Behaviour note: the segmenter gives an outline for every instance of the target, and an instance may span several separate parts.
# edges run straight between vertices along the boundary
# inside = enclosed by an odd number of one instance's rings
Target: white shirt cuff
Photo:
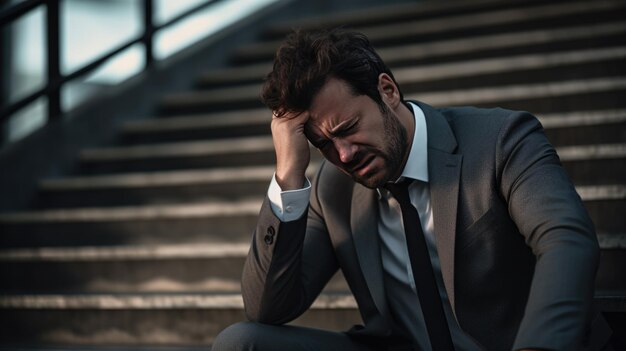
[[[279,219],[283,222],[289,222],[299,219],[304,213],[308,207],[311,189],[311,185],[309,179],[305,178],[305,184],[303,188],[294,190],[282,191],[275,178],[275,173],[268,189],[268,198],[269,198],[272,210],[277,217]]]

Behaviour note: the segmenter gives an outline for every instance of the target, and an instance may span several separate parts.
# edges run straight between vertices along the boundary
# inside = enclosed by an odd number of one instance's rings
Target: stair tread
[[[585,126],[604,124],[609,124],[626,122],[626,109],[611,109],[607,110],[582,111],[563,113],[552,113],[539,115],[538,118],[545,129],[568,127]]]
[[[0,308],[25,309],[151,309],[243,309],[243,301],[240,293],[169,293],[165,294],[151,293],[136,294],[132,293],[118,293],[114,294],[76,294],[66,295],[62,294],[48,295],[0,295]],[[353,309],[357,307],[353,296],[348,293],[322,293],[310,308],[315,309]]]
[[[0,262],[76,262],[90,262],[120,260],[158,260],[181,259],[210,259],[214,258],[243,257],[247,255],[250,245],[249,243],[195,243],[191,244],[153,245],[118,246],[48,247],[9,249],[0,249]]]
[[[586,50],[564,51],[553,53],[530,54],[483,59],[469,60],[439,64],[418,65],[414,67],[399,68],[394,70],[394,74],[399,84],[412,83],[442,79],[453,79],[462,77],[477,76],[484,74],[504,74],[519,71],[544,68],[562,68],[567,65],[576,64],[601,62],[607,60],[622,59],[626,58],[626,45],[610,48]]]
[[[563,161],[575,161],[595,159],[622,158],[626,158],[626,143],[616,143],[614,144],[603,144],[581,145],[565,146],[557,147],[557,152],[562,162]]]
[[[626,199],[626,185],[620,184],[613,185],[590,185],[576,186],[576,190],[584,201],[612,200],[621,200]]]
[[[65,295],[8,295],[0,296],[0,309],[47,309],[51,310],[68,309],[104,309],[108,310],[125,309],[243,309],[243,301],[241,295],[237,293],[229,293],[225,294],[197,293],[192,294],[178,293],[161,294],[157,293],[141,294],[93,294],[83,295],[79,294]],[[354,309],[358,307],[351,293],[322,293],[310,308],[315,310]],[[602,305],[610,305],[622,312],[626,310],[626,291],[622,294],[608,295],[600,295],[595,298]]]
[[[270,111],[264,108],[262,109],[247,110],[225,113],[182,116],[175,117],[169,116],[167,118],[149,119],[139,121],[127,122],[122,127],[122,132],[127,133],[144,133],[159,132],[165,130],[191,130],[199,128],[213,128],[257,124],[269,124],[271,119]]]
[[[211,201],[189,204],[179,204],[136,206],[106,207],[102,208],[52,209],[36,211],[0,213],[0,223],[39,222],[60,222],[69,221],[88,222],[104,220],[109,221],[143,220],[164,219],[187,219],[201,217],[213,217],[239,215],[257,215],[262,202],[261,198],[246,199],[231,201]]]
[[[537,84],[511,85],[495,87],[486,87],[473,89],[455,90],[440,92],[410,94],[408,98],[426,102],[432,105],[438,106],[447,105],[463,105],[495,103],[504,100],[519,100],[537,98],[545,98],[612,91],[626,89],[626,77],[606,77],[602,78],[541,83]]]
[[[83,150],[80,156],[82,160],[109,160],[146,158],[155,157],[187,157],[234,153],[247,152],[252,152],[262,150],[273,150],[273,143],[271,137],[267,136],[260,136],[256,137],[229,138],[227,139],[174,142],[117,147],[110,147],[90,149]]]
[[[40,182],[40,189],[47,191],[61,191],[85,189],[112,188],[137,188],[163,186],[173,186],[195,184],[207,184],[218,183],[228,181],[268,181],[275,170],[275,166],[267,166],[211,169],[149,172],[141,173],[133,173],[76,177],[70,177],[55,179],[44,180]]]

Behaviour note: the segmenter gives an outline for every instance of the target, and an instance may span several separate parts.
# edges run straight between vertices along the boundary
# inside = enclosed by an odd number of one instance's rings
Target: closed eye
[[[329,145],[330,141],[326,139],[322,140],[311,140],[311,144],[316,148],[321,150],[322,149]]]
[[[346,136],[351,134],[355,132],[359,121],[357,118],[353,118],[350,122],[346,124],[342,124],[342,125],[331,133],[333,136],[338,137]]]

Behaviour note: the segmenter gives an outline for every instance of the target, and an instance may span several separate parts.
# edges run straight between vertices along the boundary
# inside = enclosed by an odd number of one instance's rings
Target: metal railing
[[[140,43],[145,47],[145,62],[144,71],[154,65],[154,45],[153,40],[155,33],[162,29],[170,26],[207,7],[224,0],[209,0],[192,7],[160,25],[154,25],[154,0],[142,0],[143,31],[139,36],[113,49],[79,69],[65,75],[61,73],[60,64],[61,57],[60,46],[60,31],[61,19],[59,13],[61,0],[25,0],[0,12],[0,26],[7,25],[41,6],[46,6],[46,22],[45,26],[47,51],[46,65],[47,69],[47,79],[44,87],[19,100],[4,107],[0,111],[0,125],[4,124],[13,114],[42,97],[47,97],[48,103],[46,121],[48,122],[61,117],[64,112],[61,105],[61,90],[66,83],[90,73],[113,57],[134,45]]]

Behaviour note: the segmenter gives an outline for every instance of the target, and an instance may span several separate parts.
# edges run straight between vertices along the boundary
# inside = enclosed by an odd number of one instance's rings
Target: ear
[[[401,102],[400,93],[398,88],[391,77],[386,73],[381,73],[378,78],[378,89],[383,101],[387,104],[390,108],[395,110]]]

